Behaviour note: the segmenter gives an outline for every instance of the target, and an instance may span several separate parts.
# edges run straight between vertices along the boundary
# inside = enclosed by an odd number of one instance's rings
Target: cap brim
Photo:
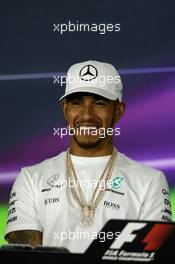
[[[93,87],[85,87],[81,88],[76,88],[71,91],[70,90],[67,94],[66,92],[62,97],[60,97],[59,101],[61,101],[63,99],[67,96],[75,93],[82,92],[96,94],[106,98],[110,100],[114,100],[113,101],[117,100],[118,97],[119,101],[121,101],[121,91],[118,92],[118,95],[114,96],[113,94],[108,91],[100,89],[101,88]]]

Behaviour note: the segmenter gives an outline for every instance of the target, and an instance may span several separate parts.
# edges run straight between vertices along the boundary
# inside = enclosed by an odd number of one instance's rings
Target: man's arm
[[[9,242],[7,243],[20,244],[28,244],[34,246],[42,245],[42,232],[35,230],[21,230],[19,231],[15,231],[11,232],[7,235],[6,240]]]
[[[19,244],[28,244],[33,246],[42,245],[42,235],[43,231],[41,223],[39,219],[36,199],[37,193],[37,189],[34,184],[32,176],[32,172],[31,172],[26,169],[22,169],[20,173],[15,180],[10,194],[9,201],[9,208],[7,220],[7,226],[5,235],[5,239],[10,243]]]
[[[165,176],[162,172],[158,175],[155,175],[155,176],[152,182],[149,186],[150,186],[148,190],[139,216],[139,220],[161,221],[169,222],[172,221],[171,202],[170,204],[169,187]]]

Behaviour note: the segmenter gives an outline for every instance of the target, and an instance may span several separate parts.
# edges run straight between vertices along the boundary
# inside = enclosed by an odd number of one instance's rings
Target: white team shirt
[[[23,168],[17,177],[12,188],[9,201],[9,212],[8,214],[6,236],[9,232],[20,230],[37,230],[43,232],[43,246],[52,246],[65,247],[71,252],[82,253],[86,250],[98,233],[109,219],[115,219],[144,220],[161,221],[171,221],[171,206],[169,200],[169,190],[166,178],[162,172],[143,165],[129,158],[117,151],[117,156],[110,183],[107,188],[105,194],[95,212],[94,219],[94,224],[90,227],[82,226],[80,221],[81,211],[79,206],[72,196],[70,188],[67,183],[66,166],[66,151],[62,151],[58,156],[46,160],[36,165]],[[91,198],[95,186],[94,182],[99,180],[104,169],[110,157],[111,156],[91,157],[82,157],[71,155],[72,160],[78,179],[85,184],[81,185],[84,194],[87,201]]]

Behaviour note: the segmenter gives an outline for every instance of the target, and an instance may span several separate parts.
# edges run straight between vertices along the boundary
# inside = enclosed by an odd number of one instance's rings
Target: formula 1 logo
[[[147,244],[146,245],[144,248],[144,250],[151,251],[158,250],[160,247],[175,228],[175,226],[174,226],[170,224],[160,224],[156,223],[144,238],[142,241],[143,244]],[[133,242],[137,236],[137,231],[144,228],[147,224],[148,223],[136,223],[132,222],[134,223],[127,223],[125,227],[123,229],[120,234],[120,238],[119,239],[114,241],[111,245],[110,248],[120,249],[126,242]]]
[[[157,250],[164,244],[167,239],[175,230],[175,225],[169,224],[165,224],[157,223],[152,226],[150,230],[148,229],[147,233],[144,232],[149,227],[148,223],[140,222],[131,222],[127,223],[121,231],[118,239],[113,241],[113,242],[110,246],[105,252],[102,257],[102,259],[118,260],[133,261],[139,260],[142,262],[149,261],[153,261]]]

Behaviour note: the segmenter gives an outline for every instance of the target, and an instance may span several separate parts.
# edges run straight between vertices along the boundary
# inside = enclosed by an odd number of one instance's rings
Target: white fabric
[[[133,160],[118,152],[116,161],[112,176],[112,181],[118,177],[121,181],[114,187],[110,184],[95,213],[94,224],[92,227],[82,227],[80,221],[80,216],[81,210],[71,195],[70,188],[65,186],[67,178],[66,173],[66,152],[64,151],[57,156],[46,160],[36,165],[23,168],[16,179],[11,192],[8,221],[6,233],[17,230],[27,230],[31,229],[43,232],[43,245],[48,246],[52,246],[65,247],[72,252],[84,252],[91,243],[93,239],[93,234],[98,233],[109,219],[125,219],[163,221],[167,221],[171,219],[171,208],[168,204],[169,198],[169,191],[166,179],[162,172],[145,166]],[[83,179],[90,182],[99,179],[110,157],[111,156],[95,157],[79,157],[71,155],[72,159],[78,179]],[[89,188],[83,187],[86,199],[90,199],[94,187]],[[89,232],[89,237],[80,237],[80,232]],[[62,241],[60,238],[62,233]]]
[[[74,64],[69,69],[67,73],[66,81],[66,85],[65,94],[58,100],[61,100],[68,95],[77,92],[87,92],[97,94],[102,96],[111,100],[115,100],[118,98],[120,102],[122,99],[122,82],[120,77],[113,65],[93,60],[83,62]]]

